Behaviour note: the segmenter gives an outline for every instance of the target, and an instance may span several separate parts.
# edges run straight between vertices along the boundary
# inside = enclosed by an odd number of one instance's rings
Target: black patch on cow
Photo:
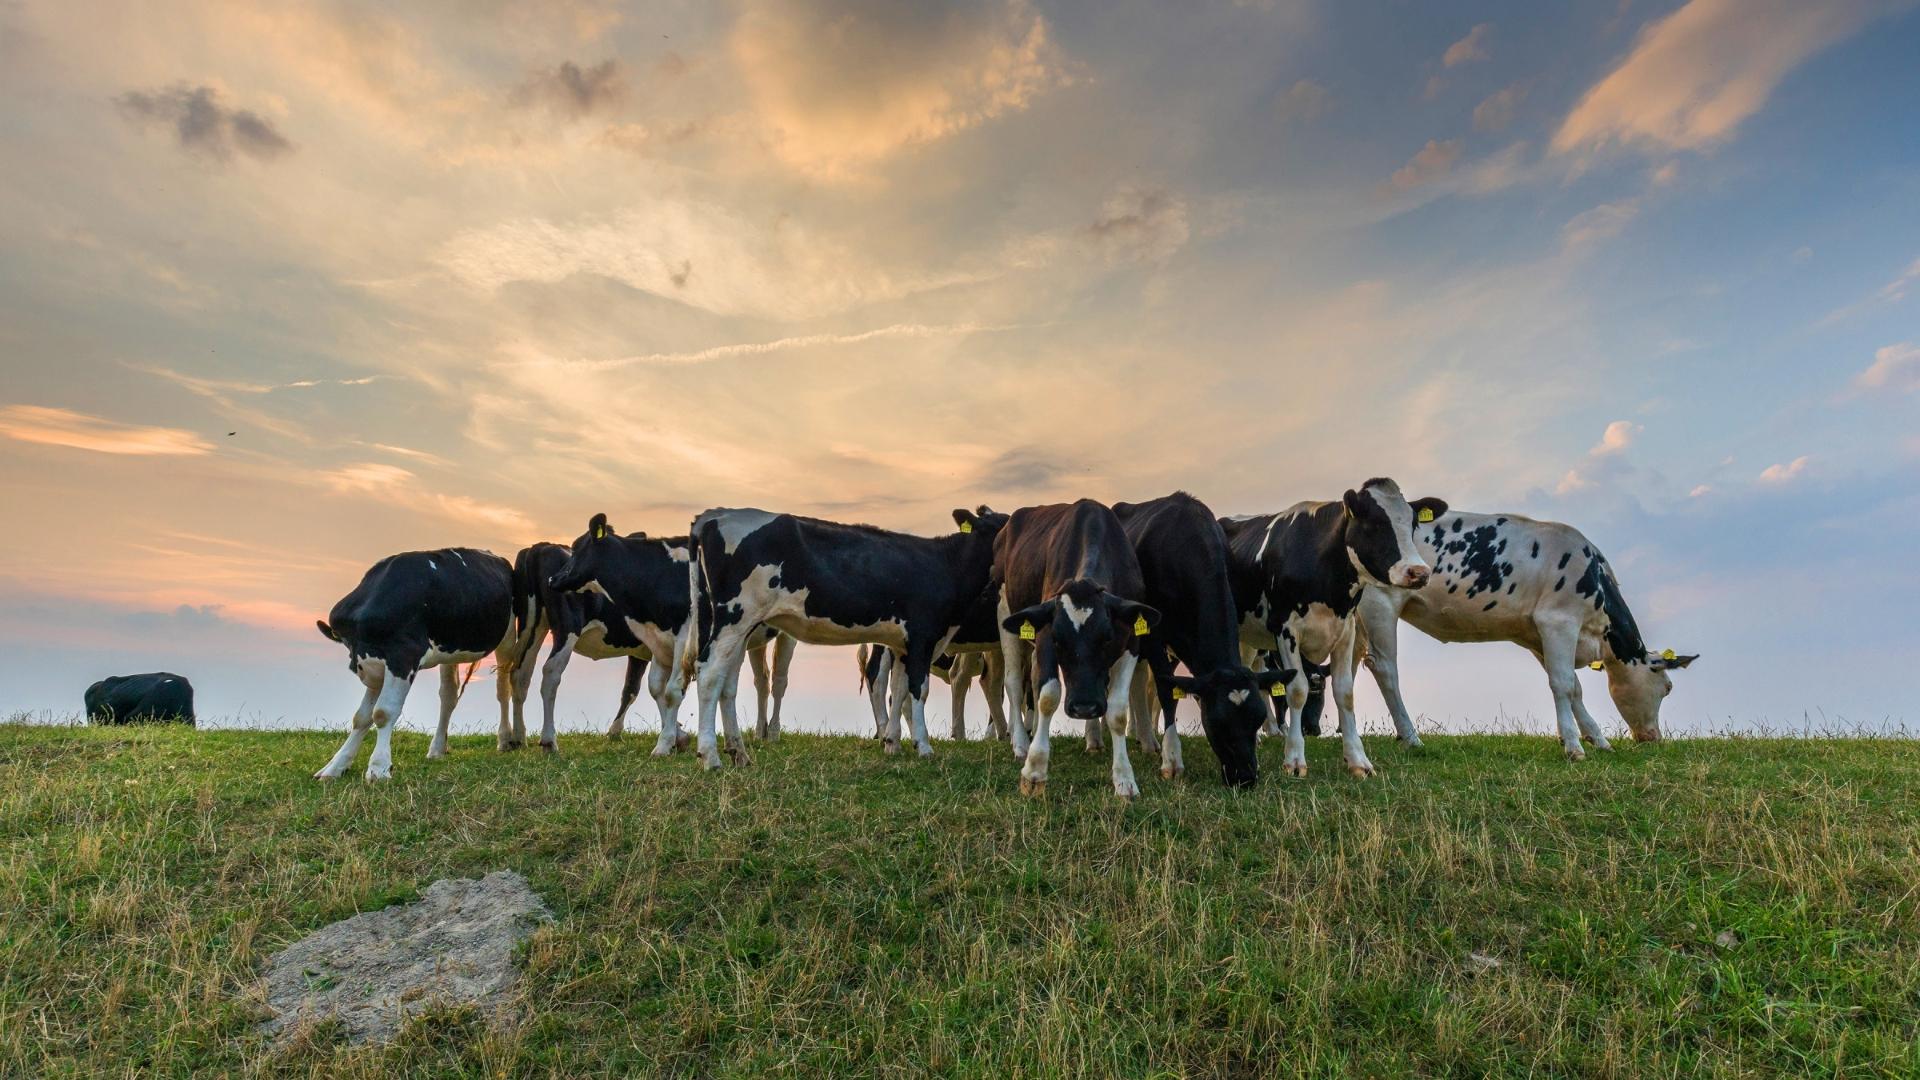
[[[1579,595],[1589,597],[1596,608],[1604,614],[1608,623],[1605,635],[1615,658],[1630,663],[1640,662],[1645,656],[1646,648],[1635,620],[1624,600],[1610,567],[1602,556],[1593,552],[1585,570],[1575,584],[1575,590]]]
[[[1556,568],[1563,570],[1567,567],[1571,557],[1571,551],[1563,554],[1558,563]]]
[[[1457,556],[1461,574],[1469,580],[1466,596],[1470,598],[1480,593],[1496,591],[1507,582],[1507,577],[1512,571],[1512,564],[1499,559],[1506,549],[1507,541],[1494,525],[1482,525],[1448,542],[1444,550]]]
[[[92,684],[84,694],[85,714],[91,724],[114,725],[142,722],[181,722],[191,726],[196,724],[191,683],[185,678],[169,671],[109,677]]]
[[[1462,530],[1464,523],[1464,519],[1460,518],[1456,518],[1452,523],[1452,531],[1458,533]]]
[[[1490,601],[1483,607],[1483,611],[1492,610],[1497,604],[1497,600],[1495,601]]]
[[[1553,588],[1555,592],[1561,591],[1565,584],[1566,580],[1565,576],[1563,574],[1556,582]]]
[[[1539,541],[1537,539],[1532,542],[1530,557],[1536,559],[1539,557],[1540,549]]]
[[[469,547],[400,553],[381,560],[368,570],[354,590],[335,604],[321,629],[327,636],[348,646],[350,671],[360,658],[377,657],[385,662],[389,674],[410,679],[432,645],[445,652],[486,655],[504,641],[513,619],[513,568],[503,557]]]

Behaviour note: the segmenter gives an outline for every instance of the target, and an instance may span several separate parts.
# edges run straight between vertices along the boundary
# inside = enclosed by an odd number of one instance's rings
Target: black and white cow
[[[170,672],[154,672],[142,674],[108,677],[92,684],[84,694],[85,713],[90,723],[102,725],[116,725],[140,722],[182,722],[190,726],[196,725],[192,687],[186,678]]]
[[[1125,745],[1132,678],[1143,639],[1161,619],[1159,611],[1138,599],[1146,593],[1141,568],[1122,524],[1109,507],[1085,498],[1074,503],[1029,507],[1016,511],[996,542],[993,569],[1010,697],[1019,705],[1011,714],[1013,751],[1022,758],[1021,791],[1029,795],[1043,794],[1049,777],[1051,716],[1064,702],[1068,717],[1091,723],[1103,720],[1112,744],[1111,777],[1116,795],[1131,800],[1139,791]],[[1026,684],[1030,676],[1038,685],[1031,742],[1028,737]]]
[[[1143,599],[1161,613],[1154,636],[1140,644],[1163,721],[1161,776],[1171,779],[1185,773],[1175,715],[1177,698],[1193,697],[1201,709],[1203,730],[1220,764],[1225,785],[1246,788],[1257,781],[1257,742],[1261,726],[1272,716],[1264,700],[1273,686],[1286,684],[1293,672],[1282,669],[1254,672],[1242,662],[1238,617],[1229,575],[1226,538],[1214,514],[1204,503],[1183,491],[1142,503],[1119,503],[1112,507],[1137,557],[1144,584]],[[1137,680],[1143,699],[1148,685],[1144,671]],[[1174,663],[1184,664],[1190,675],[1174,676]]]
[[[1397,622],[1402,619],[1442,642],[1509,641],[1529,649],[1546,670],[1565,756],[1572,761],[1583,760],[1582,734],[1600,751],[1612,748],[1584,704],[1575,668],[1585,664],[1605,670],[1612,698],[1636,741],[1658,740],[1660,706],[1673,687],[1668,672],[1688,666],[1698,656],[1649,651],[1611,569],[1597,547],[1572,526],[1509,514],[1443,513],[1415,528],[1418,550],[1435,571],[1426,587],[1417,591],[1369,582],[1359,606],[1366,656],[1403,742],[1419,743],[1400,690],[1397,661]]]
[[[678,663],[685,676],[697,675],[700,697],[699,751],[708,769],[721,766],[714,728],[716,707],[723,714],[730,750],[737,765],[750,762],[744,742],[739,739],[734,705],[742,656],[750,633],[763,623],[804,642],[819,644],[879,644],[902,655],[912,708],[914,745],[922,756],[932,753],[925,731],[924,703],[932,661],[950,643],[970,608],[987,586],[993,559],[993,541],[1007,519],[983,506],[976,511],[954,510],[958,533],[929,538],[754,509],[713,509],[696,517],[691,531],[697,566],[692,583],[694,632],[684,636]],[[890,753],[899,747],[895,738],[885,743]]]
[[[1427,584],[1431,571],[1412,538],[1415,524],[1447,511],[1444,501],[1427,498],[1408,503],[1393,480],[1376,477],[1334,502],[1302,502],[1281,513],[1223,519],[1243,647],[1278,650],[1295,674],[1287,685],[1288,721],[1283,769],[1293,776],[1305,776],[1306,766],[1301,719],[1308,697],[1307,663],[1330,663],[1346,766],[1355,777],[1365,778],[1375,772],[1359,738],[1352,700],[1353,666],[1358,634],[1356,613],[1365,584],[1378,581],[1414,590]]]
[[[1008,731],[1002,705],[1005,683],[999,636],[996,596],[988,589],[974,602],[943,653],[935,659],[932,672],[949,683],[952,693],[951,738],[963,740],[966,692],[974,679],[980,679],[989,710],[988,737],[1007,738]],[[867,691],[876,724],[876,738],[898,738],[906,704],[903,658],[883,648],[861,648],[862,687]],[[895,691],[890,703],[887,695],[890,687]]]
[[[638,677],[632,665],[653,661],[648,690],[659,712],[662,727],[652,754],[665,757],[688,742],[677,721],[686,683],[672,661],[681,635],[688,632],[690,578],[693,566],[688,537],[648,537],[643,533],[619,534],[608,525],[605,514],[596,514],[569,549],[550,544],[563,555],[542,580],[545,590],[574,604],[568,620],[572,649],[561,649],[562,629],[554,628],[556,644],[543,671],[542,694],[547,700],[547,730],[551,732],[552,712],[549,678],[556,686],[570,650],[598,659],[603,655],[630,656],[627,688],[609,736],[622,734],[625,710],[637,688]],[[746,649],[753,664],[759,703],[758,734],[764,739],[778,738],[781,708],[794,649],[792,639],[761,626],[749,638]],[[770,675],[767,652],[771,644],[773,654]],[[768,689],[772,689],[772,713],[768,711]]]
[[[370,726],[378,731],[365,776],[370,781],[391,776],[390,732],[400,716],[413,678],[424,668],[441,667],[441,712],[428,755],[429,759],[446,755],[449,720],[461,688],[457,674],[458,663],[474,663],[511,642],[514,631],[512,565],[489,552],[464,547],[396,554],[378,561],[317,627],[327,637],[348,647],[349,667],[367,688],[347,738],[333,758],[314,775],[322,781],[336,779],[354,758]]]
[[[618,708],[607,735],[617,739],[624,733],[624,721],[652,656],[612,611],[613,604],[600,594],[557,591],[548,582],[568,561],[570,549],[562,544],[539,542],[521,550],[514,559],[516,639],[498,654],[501,663],[510,667],[510,678],[499,680],[500,716],[497,743],[499,750],[519,749],[526,741],[524,709],[542,639],[552,638],[547,661],[541,666],[543,722],[539,745],[549,753],[558,751],[555,715],[558,688],[568,662],[575,651],[594,660],[625,656],[628,667]]]

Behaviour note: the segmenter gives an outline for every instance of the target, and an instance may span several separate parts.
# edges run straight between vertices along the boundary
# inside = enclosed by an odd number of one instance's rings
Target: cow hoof
[[[1349,765],[1348,769],[1351,776],[1356,779],[1364,780],[1374,775],[1375,770],[1369,765],[1364,766],[1360,765]]]
[[[1287,775],[1296,778],[1305,778],[1308,774],[1307,764],[1303,763],[1288,763],[1283,766],[1283,772]]]
[[[427,755],[427,760],[439,760],[448,757],[448,752],[444,749],[431,749]]]
[[[689,734],[682,732],[677,735],[672,745],[673,750],[677,751],[686,749],[691,742],[691,738]]]
[[[610,730],[607,734],[608,741],[619,742],[623,740],[623,732],[616,730]]]
[[[1423,749],[1424,745],[1417,736],[1412,736],[1405,739],[1400,740],[1403,747],[1407,749]]]
[[[518,739],[509,739],[502,749],[509,751],[513,751],[521,749],[524,744],[522,740]]]
[[[917,747],[917,754],[922,759],[930,759],[933,755],[933,748],[929,745]]]
[[[723,763],[717,750],[712,750],[702,755],[702,767],[708,771],[716,771],[722,768]]]
[[[900,746],[898,740],[890,739],[885,739],[883,742],[883,752],[890,755],[898,753]]]
[[[313,774],[313,779],[323,783],[330,783],[337,778],[335,774],[328,773],[324,769]]]
[[[1584,761],[1586,756],[1584,750],[1578,747],[1566,748],[1565,753],[1566,760],[1571,763],[1576,763]]]
[[[737,767],[745,767],[752,765],[752,759],[744,746],[735,746],[729,751],[732,762]]]
[[[1137,799],[1140,793],[1136,785],[1131,783],[1116,783],[1114,786],[1115,794],[1118,798],[1127,802],[1131,802]]]
[[[1045,779],[1034,780],[1023,776],[1020,782],[1020,790],[1023,795],[1035,798],[1045,797],[1047,783]]]
[[[1160,773],[1163,779],[1171,781],[1179,779],[1184,773],[1184,769],[1179,767],[1166,766],[1162,766]]]
[[[675,744],[657,744],[652,750],[650,756],[657,758],[663,758],[671,756],[675,753],[678,748]]]
[[[365,779],[368,783],[383,781],[391,779],[391,770],[379,770],[369,767],[365,775]]]
[[[1611,753],[1615,750],[1610,742],[1603,739],[1595,742],[1593,749],[1599,752]]]
[[[542,741],[540,748],[548,755],[552,755],[557,754],[557,744]]]

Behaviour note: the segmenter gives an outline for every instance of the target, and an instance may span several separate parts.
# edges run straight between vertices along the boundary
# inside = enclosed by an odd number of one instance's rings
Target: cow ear
[[[1672,650],[1667,650],[1651,660],[1650,667],[1654,670],[1673,670],[1686,668],[1694,661],[1698,659],[1699,654],[1683,655],[1677,654]]]
[[[1270,690],[1276,685],[1285,685],[1291,682],[1297,672],[1293,669],[1269,670],[1255,673],[1254,677],[1257,685],[1263,690]]]
[[[609,528],[606,513],[597,513],[589,520],[587,534],[594,540],[602,539],[608,534]]]
[[[1414,501],[1411,505],[1415,513],[1415,521],[1421,523],[1427,523],[1446,513],[1449,508],[1447,503],[1443,500],[1431,497],[1427,497]]]
[[[1031,627],[1035,632],[1051,625],[1054,612],[1058,605],[1057,600],[1049,600],[1012,613],[1001,624],[1006,631],[1028,638],[1023,628]]]
[[[316,626],[323,635],[329,639],[338,642],[341,640],[336,632],[324,621],[316,620]]]
[[[1114,618],[1122,625],[1130,627],[1136,636],[1149,632],[1158,625],[1162,617],[1161,612],[1155,608],[1145,604],[1109,596],[1107,600]]]
[[[1206,683],[1204,679],[1197,677],[1173,675],[1169,679],[1169,684],[1175,698],[1188,697],[1198,697],[1204,694]]]
[[[972,533],[980,518],[975,513],[964,508],[957,508],[952,511],[952,516],[961,533]]]
[[[1356,518],[1356,508],[1359,504],[1359,497],[1358,492],[1349,488],[1344,494],[1342,498],[1347,518]]]

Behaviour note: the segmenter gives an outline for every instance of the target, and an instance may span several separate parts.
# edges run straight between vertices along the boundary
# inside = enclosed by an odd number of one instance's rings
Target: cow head
[[[970,511],[962,507],[952,510],[952,516],[961,533],[977,537],[976,543],[984,542],[987,549],[991,550],[994,538],[1010,519],[1009,515],[993,511],[983,503],[975,510]]]
[[[1429,520],[1447,511],[1447,503],[1436,498],[1423,498],[1409,504],[1394,481],[1383,477],[1368,480],[1359,490],[1348,490],[1344,496],[1345,541],[1350,559],[1363,575],[1381,584],[1417,589],[1425,586],[1431,571],[1414,542],[1413,527],[1423,519]]]
[[[1699,655],[1680,655],[1667,650],[1626,661],[1610,657],[1602,665],[1607,672],[1610,695],[1636,742],[1651,742],[1660,740],[1659,713],[1663,701],[1671,692],[1673,685],[1669,671],[1687,668]]]
[[[591,518],[586,531],[572,543],[568,560],[548,580],[548,587],[561,592],[573,592],[587,588],[599,580],[609,559],[618,558],[614,550],[622,538],[609,526],[605,513],[598,513]]]
[[[1224,784],[1230,787],[1250,787],[1257,781],[1257,734],[1269,715],[1266,699],[1276,685],[1284,686],[1296,672],[1289,670],[1270,670],[1257,673],[1238,665],[1195,676],[1173,676],[1171,685],[1183,695],[1194,698],[1200,705],[1203,729],[1221,767]]]
[[[1066,585],[1055,598],[1012,613],[1002,624],[1007,631],[1020,634],[1022,625],[1032,624],[1036,631],[1050,631],[1054,663],[1063,686],[1067,716],[1075,719],[1092,720],[1104,717],[1108,703],[1110,670],[1131,644],[1141,620],[1149,631],[1161,619],[1158,609],[1111,594],[1098,584],[1077,578]],[[1043,686],[1054,673],[1041,670],[1036,677]]]

